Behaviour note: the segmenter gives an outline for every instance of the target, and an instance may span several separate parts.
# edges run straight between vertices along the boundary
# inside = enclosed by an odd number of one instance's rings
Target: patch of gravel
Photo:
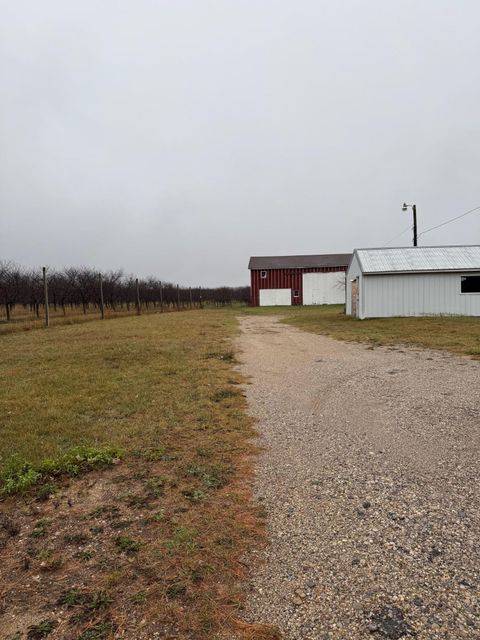
[[[257,463],[255,490],[266,511],[270,546],[249,558],[253,571],[245,621],[278,625],[286,640],[347,640],[415,637],[419,640],[480,639],[480,527],[479,482],[480,416],[480,362],[426,350],[399,348],[371,348],[302,332],[277,322],[273,317],[241,318],[242,334],[237,343],[244,373],[251,378],[246,390],[251,413],[258,420],[259,443],[264,449]]]

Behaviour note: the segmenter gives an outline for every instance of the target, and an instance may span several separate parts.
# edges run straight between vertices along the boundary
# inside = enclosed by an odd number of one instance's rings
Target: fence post
[[[45,317],[45,326],[49,328],[49,312],[48,289],[48,285],[46,271],[46,267],[43,267],[43,281],[44,295]]]
[[[141,312],[140,307],[140,300],[139,285],[139,281],[137,277],[136,279],[136,299],[137,315],[140,315]]]
[[[99,277],[100,295],[100,302],[101,318],[103,321],[104,317],[104,305],[103,284],[103,280],[102,275],[103,274],[99,273]]]

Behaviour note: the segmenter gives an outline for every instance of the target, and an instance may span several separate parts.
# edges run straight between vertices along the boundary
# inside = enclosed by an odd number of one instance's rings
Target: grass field
[[[243,313],[256,314],[273,314],[281,316],[283,322],[313,333],[325,334],[342,340],[363,342],[373,346],[401,344],[449,351],[458,354],[480,357],[480,317],[424,317],[371,319],[361,320],[344,315],[342,305],[326,305],[324,306],[259,308],[245,308]]]
[[[0,337],[0,536],[2,637],[13,640],[24,637],[81,640],[105,640],[116,635],[137,640],[159,637],[207,639],[224,629],[228,638],[274,638],[276,632],[266,627],[241,624],[237,618],[244,596],[244,554],[263,541],[262,513],[250,495],[254,429],[248,416],[230,339],[237,334],[237,314],[277,314],[285,322],[305,330],[373,345],[409,344],[480,357],[480,318],[410,318],[361,321],[343,316],[341,307],[280,308],[203,310],[122,318],[8,333]]]
[[[102,640],[120,631],[125,638],[150,638],[160,629],[161,637],[211,638],[217,629],[244,630],[252,639],[270,631],[235,623],[243,595],[241,555],[262,539],[261,514],[249,497],[253,428],[247,414],[230,340],[238,330],[234,312],[225,309],[123,318],[108,323],[100,321],[4,335],[0,341],[0,413],[1,417],[0,472],[4,493],[1,499],[0,542],[3,637],[41,637]],[[30,483],[32,488],[9,498],[5,491],[25,488]],[[83,469],[90,469],[92,473],[71,477]]]

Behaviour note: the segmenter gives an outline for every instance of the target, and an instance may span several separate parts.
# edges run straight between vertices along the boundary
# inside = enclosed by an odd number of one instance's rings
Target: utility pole
[[[404,202],[402,209],[403,211],[407,211],[409,206],[410,207],[412,208],[413,216],[413,247],[417,247],[418,243],[417,222],[417,215],[416,204],[410,205],[409,205]]]
[[[412,205],[413,215],[413,243],[414,247],[417,247],[417,243],[418,239],[417,234],[417,218],[416,205],[414,204]]]
[[[100,304],[101,318],[103,321],[104,317],[104,305],[103,284],[103,280],[102,275],[103,274],[99,273],[99,278],[100,298]]]
[[[49,312],[48,289],[48,285],[46,271],[46,267],[43,267],[43,278],[44,296],[45,318],[45,326],[49,328]]]

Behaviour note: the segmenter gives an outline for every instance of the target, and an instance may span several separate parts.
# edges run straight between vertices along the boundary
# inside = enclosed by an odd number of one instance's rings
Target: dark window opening
[[[294,290],[293,294],[293,298],[299,298],[299,290]]]
[[[260,274],[260,275],[262,279],[266,279],[267,277],[267,272],[266,270],[262,270]]]
[[[480,276],[474,275],[476,276],[461,276],[461,293],[480,293]]]

